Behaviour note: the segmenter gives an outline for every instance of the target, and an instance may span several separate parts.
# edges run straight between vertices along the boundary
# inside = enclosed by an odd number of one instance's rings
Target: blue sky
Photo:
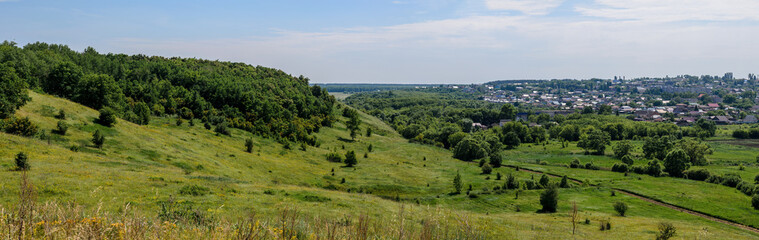
[[[89,45],[102,52],[207,58],[280,68],[295,75],[304,75],[319,83],[475,83],[503,79],[598,78],[656,76],[685,74],[702,75],[718,75],[733,71],[739,78],[759,71],[759,1],[753,0],[423,0],[370,0],[184,1],[82,1],[0,0],[0,38],[24,44],[37,41],[65,44],[80,51]]]

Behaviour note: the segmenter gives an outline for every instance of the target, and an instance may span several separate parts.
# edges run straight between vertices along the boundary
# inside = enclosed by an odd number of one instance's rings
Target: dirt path
[[[660,206],[665,207],[709,220],[729,225],[750,231],[759,234],[759,229],[746,225],[712,216],[705,213],[700,212],[688,209],[667,203],[628,191],[627,190],[611,187],[611,189],[623,194],[654,204]],[[558,175],[519,167],[515,166],[506,166],[513,168],[526,172],[537,174],[545,174],[549,176],[561,178],[564,177]],[[571,181],[578,184],[582,184],[582,181],[578,180],[579,179],[567,178]]]

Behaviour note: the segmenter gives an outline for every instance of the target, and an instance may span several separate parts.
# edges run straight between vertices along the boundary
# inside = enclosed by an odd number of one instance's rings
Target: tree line
[[[148,124],[151,116],[169,115],[188,120],[199,119],[205,123],[217,126],[223,124],[255,133],[288,141],[300,141],[314,145],[317,141],[311,134],[323,126],[330,126],[335,120],[331,113],[336,100],[319,86],[308,86],[309,78],[291,76],[280,70],[238,63],[186,58],[117,54],[102,54],[90,47],[81,52],[74,51],[64,45],[50,44],[37,42],[20,47],[14,42],[5,41],[0,46],[0,92],[0,118],[10,117],[16,109],[29,100],[24,89],[30,89],[69,99],[94,109],[112,111],[125,120],[139,124]]]

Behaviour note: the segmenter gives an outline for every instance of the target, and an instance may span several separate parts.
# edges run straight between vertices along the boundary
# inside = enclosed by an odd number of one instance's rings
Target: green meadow
[[[505,164],[570,176],[587,182],[559,190],[558,212],[540,213],[540,190],[497,190],[509,174],[520,180],[538,179],[542,176],[507,167],[495,168],[492,174],[483,175],[477,163],[453,159],[450,151],[439,147],[410,143],[382,121],[361,112],[361,129],[372,128],[373,135],[350,138],[342,117],[331,127],[323,128],[315,135],[321,143],[318,147],[293,145],[289,146],[233,128],[231,136],[219,135],[198,123],[177,125],[174,117],[153,117],[149,125],[137,125],[120,119],[112,128],[93,123],[99,112],[70,101],[30,91],[31,101],[16,112],[16,117],[27,117],[48,136],[30,138],[0,133],[0,179],[0,210],[13,211],[19,204],[19,181],[21,172],[14,170],[14,156],[21,151],[28,155],[31,168],[28,172],[39,204],[53,203],[82,208],[79,217],[116,216],[124,212],[150,219],[158,219],[162,204],[171,201],[193,209],[206,218],[219,222],[233,222],[254,214],[263,219],[275,219],[285,209],[298,209],[303,222],[314,223],[316,218],[336,222],[347,219],[348,226],[359,215],[368,217],[372,223],[370,234],[375,239],[423,239],[425,226],[432,220],[470,234],[450,238],[513,239],[568,239],[573,237],[570,214],[573,202],[578,208],[577,227],[574,239],[654,239],[659,222],[670,222],[677,227],[678,239],[756,239],[756,233],[704,219],[620,194],[612,195],[611,188],[625,189],[666,202],[752,226],[759,226],[759,215],[751,209],[749,197],[732,188],[690,180],[632,174],[628,176],[608,170],[617,160],[607,156],[584,155],[573,143],[564,149],[557,141],[546,145],[524,144],[515,149],[503,151]],[[757,174],[756,151],[751,148],[710,141],[716,153],[707,157],[714,164],[707,166],[711,172],[738,173],[748,182]],[[351,150],[356,152],[358,163],[354,168],[327,161],[326,155],[331,152],[344,153]],[[69,130],[64,136],[50,133],[58,121],[52,116],[62,109],[66,111]],[[592,161],[606,170],[571,169],[565,166],[576,157],[583,163]],[[99,130],[107,136],[103,149],[97,149],[90,141],[95,130]],[[460,173],[468,194],[453,194],[453,177]],[[623,202],[630,206],[626,216],[619,216],[612,207],[615,202]],[[252,153],[245,152],[245,139],[253,139]],[[612,228],[603,232],[599,229],[601,222],[609,222]],[[737,164],[745,164],[745,170],[738,170]],[[106,218],[115,223],[119,218]]]

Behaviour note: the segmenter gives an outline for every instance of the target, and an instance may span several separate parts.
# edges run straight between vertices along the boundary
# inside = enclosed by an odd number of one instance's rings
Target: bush
[[[667,240],[675,236],[676,234],[676,229],[673,224],[663,222],[658,225],[658,229],[659,231],[656,236],[656,240]]]
[[[491,174],[492,170],[492,166],[491,168],[490,164],[485,164],[481,167],[482,173],[483,174]]]
[[[248,138],[250,139],[246,139],[245,142],[246,152],[251,153],[253,148],[253,143],[252,139]]]
[[[343,160],[342,155],[336,152],[329,152],[331,153],[327,153],[326,157],[328,161],[333,162],[342,162]]]
[[[60,109],[57,115],[53,116],[57,119],[64,120],[66,120],[66,114],[64,110],[62,109]]]
[[[759,184],[759,175],[757,175],[754,180],[755,180],[755,183],[758,184]]]
[[[718,175],[711,175],[710,177],[705,180],[705,182],[717,184],[721,184],[723,181],[723,177]]]
[[[217,133],[229,136],[231,135],[231,131],[229,130],[228,123],[226,122],[221,122],[223,123],[219,123],[214,130]]]
[[[757,210],[759,210],[759,194],[754,194],[752,198],[752,207]]]
[[[29,137],[33,136],[38,132],[38,127],[31,122],[28,117],[23,118],[12,118],[5,123],[4,130],[7,133],[12,134]]]
[[[732,134],[733,137],[736,138],[741,139],[745,139],[749,138],[749,133],[747,131],[738,129],[740,130],[735,130]]]
[[[546,186],[547,188],[550,182],[550,180],[548,176],[544,174],[543,174],[540,179],[539,182],[540,185],[545,188]]]
[[[721,184],[727,186],[732,187],[736,187],[742,180],[740,176],[734,173],[727,173],[729,174],[725,174],[722,178],[723,178]]]
[[[541,211],[551,213],[556,212],[558,201],[558,191],[556,187],[555,186],[551,186],[541,193],[540,198],[540,203],[542,207]]]
[[[665,158],[663,162],[664,166],[664,170],[671,176],[676,177],[682,177],[684,171],[688,169],[690,165],[689,157],[685,151],[681,149],[675,149],[668,153]]]
[[[623,156],[621,159],[622,162],[628,165],[632,166],[634,163],[634,161],[631,155],[628,154],[628,155]]]
[[[575,160],[574,158],[570,164],[570,168],[581,168],[581,164],[579,160],[575,158]]]
[[[662,167],[658,160],[653,160],[649,162],[647,167],[646,168],[646,174],[656,177],[657,177],[661,176],[662,172]]]
[[[616,157],[620,159],[624,157],[629,155],[630,151],[634,149],[634,145],[628,140],[623,140],[625,141],[620,141],[615,144],[612,148],[615,156]]]
[[[356,156],[354,151],[348,151],[347,153],[346,151],[345,158],[344,163],[345,163],[347,167],[351,167],[358,163],[357,162]]]
[[[559,187],[564,188],[569,188],[570,186],[568,181],[568,177],[565,175],[564,175],[561,180],[560,185],[559,183]]]
[[[102,148],[103,145],[105,141],[105,136],[98,130],[96,130],[93,134],[92,143],[98,148]]]
[[[627,210],[628,210],[628,206],[623,202],[617,202],[614,204],[614,208],[615,210],[619,215],[624,217]]]
[[[615,172],[618,172],[623,173],[628,172],[629,168],[629,167],[627,164],[623,163],[616,163],[612,166],[611,170]]]
[[[684,172],[683,173],[685,177],[685,178],[693,180],[701,181],[705,181],[707,179],[711,176],[711,173],[706,169],[698,169],[696,170],[688,170]]]
[[[490,155],[489,160],[490,165],[494,168],[498,168],[501,167],[502,163],[502,158],[500,154],[496,153]]]
[[[507,189],[516,189],[519,187],[519,183],[516,179],[512,174],[509,174],[509,175],[506,180],[506,182],[505,184]]]
[[[204,123],[204,128],[208,130],[211,130],[212,126],[207,122]]]
[[[15,159],[16,169],[19,170],[25,171],[30,169],[30,164],[28,163],[28,159],[27,155],[22,152],[20,152],[16,155]]]
[[[68,125],[66,122],[61,120],[57,122],[57,127],[51,132],[61,135],[65,135],[67,131],[69,126]]]
[[[647,172],[647,167],[643,166],[632,166],[631,168],[630,166],[630,171],[639,174],[646,174]]]
[[[114,110],[108,107],[106,107],[99,110],[99,118],[95,122],[104,126],[111,127],[115,125],[117,121],[116,116],[116,114]]]
[[[198,196],[202,196],[207,194],[211,191],[207,188],[202,186],[196,185],[185,185],[180,189],[179,193],[183,195]]]
[[[735,188],[747,195],[750,196],[754,193],[754,188],[755,188],[754,184],[745,181],[741,181]]]
[[[538,183],[533,180],[525,180],[524,183],[524,188],[528,190],[540,189],[542,188]]]

